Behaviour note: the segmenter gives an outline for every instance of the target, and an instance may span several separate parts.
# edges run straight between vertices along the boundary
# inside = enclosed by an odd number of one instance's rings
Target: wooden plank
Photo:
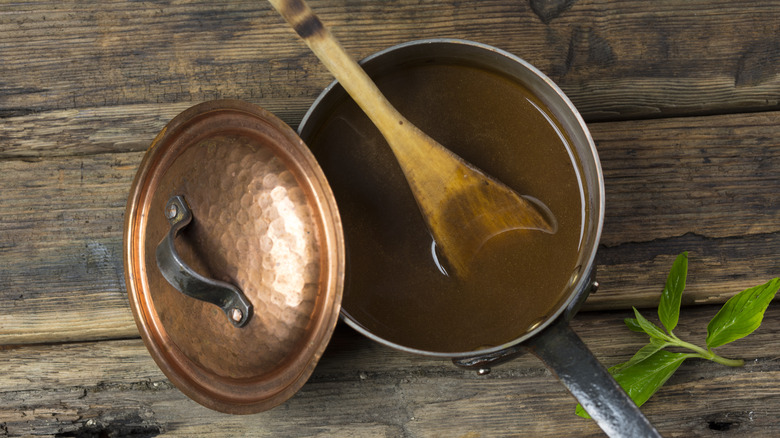
[[[655,305],[674,258],[681,252],[690,251],[689,280],[684,303],[721,302],[737,292],[780,275],[780,262],[776,256],[780,244],[780,177],[776,171],[780,166],[780,144],[776,127],[780,124],[780,112],[727,117],[706,117],[591,124],[605,176],[607,213],[598,258],[598,275],[603,288],[586,303],[588,309],[620,308]]]
[[[137,336],[126,296],[122,260],[122,237],[123,213],[131,182],[143,153],[123,153],[24,161],[20,160],[0,161],[0,186],[3,192],[0,201],[0,301],[4,310],[0,315],[0,337],[4,343],[29,342],[45,342],[49,340],[78,340],[114,337]]]
[[[714,238],[740,234],[758,234],[776,232],[780,226],[777,192],[780,191],[780,179],[771,171],[780,167],[776,150],[780,111],[716,118],[707,117],[651,120],[622,123],[593,123],[589,126],[595,139],[608,184],[607,197],[609,216],[602,242],[610,247],[626,241],[639,241],[678,236],[686,232]],[[12,118],[0,128],[0,159],[30,159],[57,156],[84,155],[108,152],[145,151],[156,134],[167,122],[190,105],[186,104],[134,105],[55,111]],[[292,126],[297,126],[307,103],[301,100],[292,108],[276,100],[267,100],[259,103]],[[728,210],[737,202],[742,205],[738,222],[734,213]],[[648,216],[663,217],[663,221],[634,220]],[[636,189],[639,183],[653,187],[652,191]]]
[[[45,157],[90,155],[103,153],[142,152],[146,150],[157,133],[174,117],[192,105],[191,103],[173,103],[169,104],[143,104],[48,111],[24,116],[7,117],[0,127],[0,159],[35,159]],[[297,126],[311,102],[307,99],[291,99],[261,99],[255,103],[271,112],[292,126]]]
[[[246,416],[230,416],[210,411],[187,399],[161,374],[139,340],[110,341],[56,345],[21,346],[0,351],[0,426],[4,436],[40,435],[55,436],[116,436],[133,434],[151,436],[161,433],[172,436],[228,435],[277,436],[398,436],[419,437],[452,436],[604,436],[592,422],[573,415],[575,401],[537,359],[527,355],[495,368],[486,376],[455,368],[449,361],[406,354],[380,346],[341,325],[309,382],[288,402],[268,412]],[[780,427],[780,411],[775,399],[780,389],[780,338],[780,306],[770,306],[762,327],[750,337],[719,349],[724,356],[747,359],[744,368],[731,368],[700,360],[687,361],[667,383],[642,409],[664,436],[773,436]],[[572,326],[602,362],[608,366],[628,359],[646,340],[646,336],[628,331],[621,322],[630,311],[578,314]],[[718,309],[712,306],[683,309],[677,335],[699,344],[706,334],[706,323]]]
[[[326,0],[312,0],[312,6],[358,59],[387,47],[413,39],[447,37],[470,39],[493,45],[521,56],[552,77],[590,121],[743,111],[780,108],[780,76],[777,67],[780,57],[780,10],[772,0],[743,1],[737,0],[670,0],[654,2],[635,0],[530,1],[498,0],[365,2],[333,3]],[[165,4],[120,0],[100,2],[50,1],[0,4],[0,115],[11,116],[51,110],[142,104],[195,102],[228,96],[248,100],[305,98],[311,101],[332,78],[266,3],[249,0],[212,2],[199,1]]]
[[[676,256],[684,251],[689,251],[689,271],[683,303],[687,305],[724,302],[733,295],[743,290],[766,282],[780,275],[780,263],[777,256],[780,245],[780,233],[714,239],[688,234],[678,237],[639,243],[628,242],[614,247],[602,247],[597,254],[597,279],[601,285],[598,292],[589,296],[583,308],[587,310],[653,307],[657,305],[669,271]]]
[[[680,236],[687,233],[709,238],[775,233],[780,230],[780,176],[776,173],[780,166],[780,144],[777,127],[780,123],[780,111],[727,117],[704,117],[619,123],[590,124],[604,172],[608,213],[602,243],[607,246]]]
[[[780,246],[780,181],[775,170],[780,166],[780,112],[754,114],[592,124],[603,162],[607,192],[607,218],[598,259],[598,279],[603,287],[586,302],[587,309],[642,307],[655,305],[674,257],[681,251],[691,251],[691,269],[686,304],[721,302],[741,290],[780,275],[777,251]],[[51,135],[33,157],[25,157],[25,145],[10,149],[8,158],[0,161],[0,300],[5,311],[0,313],[0,344],[66,341],[138,336],[127,304],[121,255],[123,214],[130,185],[143,153],[94,153],[99,150],[115,150],[128,138],[152,138],[160,128],[154,118],[142,115],[151,110],[143,105],[126,112],[104,107],[82,117],[70,117],[68,124],[78,137]],[[46,127],[52,113],[21,117],[34,133]],[[93,153],[79,156],[57,156],[60,145],[71,153]],[[164,114],[176,113],[178,106],[165,107]],[[132,114],[126,127],[120,123]],[[101,127],[87,135],[93,125]],[[111,126],[122,133],[112,135]]]

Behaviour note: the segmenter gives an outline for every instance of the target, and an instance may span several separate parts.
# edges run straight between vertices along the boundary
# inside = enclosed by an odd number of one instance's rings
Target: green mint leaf
[[[632,331],[637,332],[644,333],[643,329],[639,324],[636,318],[626,318],[625,317],[624,322],[628,328]]]
[[[611,368],[614,372],[635,364],[644,360],[651,356],[665,347],[671,345],[671,344],[663,340],[655,338],[651,338],[649,343],[638,350],[630,360],[621,364],[616,365]]]
[[[688,263],[688,253],[684,252],[678,255],[671,269],[661,296],[658,309],[658,315],[661,322],[670,334],[678,323],[682,294],[685,288],[686,282]]]
[[[575,414],[583,418],[591,418],[589,414],[585,411],[584,406],[583,408],[581,404],[577,404],[575,411]]]
[[[617,370],[610,369],[615,379],[638,406],[642,406],[674,373],[685,359],[690,355],[685,353],[676,353],[660,350],[641,361]]]
[[[642,406],[673,374],[690,355],[683,353],[674,353],[660,350],[643,360],[628,366],[618,365],[609,369],[614,378],[638,406]],[[578,415],[585,418],[591,418],[579,404],[574,412]]]
[[[642,316],[638,310],[633,307],[635,318],[625,318],[624,322],[630,330],[645,333],[650,336],[649,343],[641,348],[630,360],[612,367],[607,370],[638,406],[642,406],[673,374],[686,359],[695,357],[714,361],[727,366],[742,366],[745,361],[725,358],[714,353],[712,349],[749,335],[760,326],[766,309],[780,289],[780,278],[774,278],[765,284],[745,290],[728,300],[709,323],[707,328],[706,349],[680,339],[671,332],[677,326],[680,312],[681,297],[685,287],[687,272],[687,252],[683,252],[677,257],[669,274],[659,303],[658,314],[661,323],[667,332]],[[691,353],[674,353],[663,350],[668,346],[682,347],[694,351]],[[578,404],[575,411],[578,416],[591,418],[582,406]]]
[[[747,336],[760,326],[765,311],[780,287],[780,278],[775,278],[765,284],[744,290],[728,300],[709,323],[707,327],[707,333],[706,344],[708,348],[714,348]]]
[[[653,338],[667,340],[670,338],[660,328],[642,316],[636,308],[633,308],[637,322],[644,332]]]

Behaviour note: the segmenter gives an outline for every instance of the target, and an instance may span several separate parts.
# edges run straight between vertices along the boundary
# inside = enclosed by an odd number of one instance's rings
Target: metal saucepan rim
[[[507,343],[486,349],[463,352],[435,352],[407,347],[387,340],[374,334],[352,319],[342,308],[341,319],[354,329],[373,340],[401,351],[427,356],[449,358],[461,358],[493,353],[509,348],[521,343],[540,332],[564,313],[580,295],[590,289],[592,281],[591,275],[595,259],[597,244],[600,240],[603,226],[605,206],[605,197],[602,170],[594,142],[581,115],[570,100],[556,84],[542,72],[524,60],[504,50],[485,44],[463,39],[445,38],[434,38],[409,41],[382,50],[368,56],[358,63],[363,65],[392,52],[416,46],[441,44],[467,46],[492,52],[523,66],[543,81],[568,108],[583,131],[594,157],[596,176],[599,182],[598,187],[599,211],[593,248],[585,260],[581,274],[566,300],[556,310],[534,329]],[[338,81],[334,80],[320,93],[301,120],[297,133],[301,135],[303,129],[316,110],[334,87],[338,85]]]

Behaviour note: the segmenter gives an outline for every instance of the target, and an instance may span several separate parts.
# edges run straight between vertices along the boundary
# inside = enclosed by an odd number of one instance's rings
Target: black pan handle
[[[648,437],[662,437],[651,424],[631,399],[590,351],[564,318],[559,318],[549,326],[522,344],[525,349],[540,358],[550,370],[567,388],[608,436],[637,438]]]

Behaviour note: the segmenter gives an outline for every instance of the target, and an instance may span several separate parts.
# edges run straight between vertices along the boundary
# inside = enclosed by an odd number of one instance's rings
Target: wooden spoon
[[[508,230],[525,229],[554,233],[558,227],[555,218],[546,206],[539,201],[521,196],[511,189],[465,161],[428,136],[402,116],[388,101],[365,72],[346,52],[336,39],[311,10],[304,0],[268,0],[286,20],[378,128],[390,146],[403,171],[434,240],[455,274],[462,277],[468,274],[470,262],[486,241]]]

